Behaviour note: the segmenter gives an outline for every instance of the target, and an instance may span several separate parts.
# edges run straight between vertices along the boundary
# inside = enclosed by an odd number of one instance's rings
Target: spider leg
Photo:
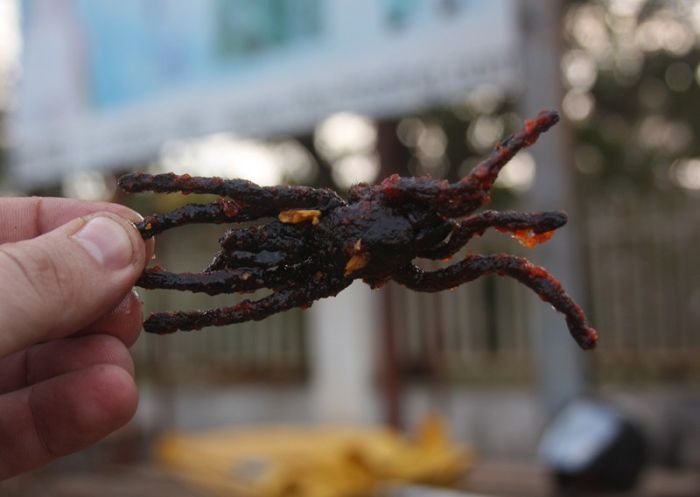
[[[275,313],[298,307],[308,306],[316,299],[337,294],[341,290],[349,285],[350,281],[336,280],[335,282],[319,285],[310,283],[307,287],[286,287],[258,300],[245,300],[233,306],[202,311],[180,311],[155,313],[148,317],[144,323],[144,330],[150,333],[165,334],[174,332],[178,330],[187,331],[200,329],[206,326],[220,326],[252,320],[261,320]]]
[[[557,112],[540,112],[536,119],[527,120],[523,129],[515,133],[497,145],[489,157],[477,165],[468,175],[458,182],[450,183],[445,180],[438,180],[426,178],[406,178],[393,175],[385,179],[379,186],[386,199],[399,203],[408,200],[414,200],[431,207],[444,216],[453,218],[470,213],[488,201],[489,192],[500,171],[515,155],[518,151],[535,143],[541,133],[546,131],[560,120]],[[359,196],[365,194],[365,190],[356,190],[355,195]]]
[[[463,219],[451,221],[452,231],[448,239],[435,247],[419,253],[419,257],[434,259],[442,259],[450,257],[460,250],[473,236],[481,236],[486,229],[491,228],[512,233],[521,239],[522,243],[528,246],[544,241],[552,231],[564,225],[567,220],[566,214],[559,211],[554,211],[534,213],[526,213],[514,211],[493,211],[489,210]]]
[[[271,268],[288,261],[288,254],[281,251],[261,250],[257,252],[245,251],[238,251],[228,252],[223,250],[216,253],[211,263],[203,270],[206,272],[245,267]]]
[[[501,169],[522,149],[530,146],[536,142],[542,132],[546,131],[559,121],[558,113],[551,111],[542,111],[536,118],[526,120],[523,129],[513,134],[497,145],[488,158],[479,163],[467,176],[451,187],[456,190],[468,186],[470,191],[474,187],[487,192],[493,185]]]
[[[175,273],[156,268],[145,270],[136,282],[137,286],[148,289],[171,289],[205,293],[211,295],[236,292],[248,292],[274,285],[274,274],[268,273],[258,268],[242,268],[211,271],[196,273]]]
[[[283,263],[291,263],[300,260],[308,250],[304,250],[305,244],[310,226],[306,223],[288,224],[275,221],[264,225],[229,229],[220,240],[221,249],[206,270],[211,270],[235,267],[245,264],[268,267]]]
[[[191,223],[220,223],[249,221],[266,217],[276,217],[281,211],[308,208],[312,208],[322,212],[347,203],[332,190],[301,186],[284,186],[262,187],[250,181],[239,179],[226,180],[219,178],[192,177],[188,175],[163,174],[153,175],[141,173],[123,175],[119,180],[119,185],[122,190],[132,193],[150,191],[165,193],[185,193],[212,194],[227,198],[208,204],[191,204],[164,214],[157,214],[149,216],[136,225],[144,238],[149,238],[167,229]]]
[[[583,349],[589,349],[594,347],[598,337],[596,330],[587,325],[583,311],[564,290],[559,282],[542,268],[534,265],[526,259],[510,255],[484,255],[470,254],[462,261],[440,270],[426,272],[411,264],[405,266],[391,276],[394,280],[410,289],[426,292],[434,292],[452,288],[487,274],[495,274],[514,278],[531,289],[543,300],[551,305],[566,317],[567,325],[572,336]]]
[[[189,193],[212,194],[233,199],[239,204],[255,206],[268,215],[276,215],[280,210],[300,208],[314,208],[322,210],[344,205],[345,201],[333,190],[301,186],[260,186],[250,181],[241,179],[231,179],[196,177],[188,175],[177,175],[172,173],[152,175],[144,173],[133,173],[120,177],[119,186],[125,191],[133,193],[137,192],[150,191],[162,193]]]
[[[249,207],[245,207],[232,200],[221,199],[215,202],[203,204],[189,204],[166,213],[148,215],[140,222],[135,224],[144,239],[150,238],[166,230],[188,224],[196,224],[200,223],[217,224],[249,221],[262,217]]]
[[[146,216],[143,220],[135,225],[145,240],[170,229],[188,224],[214,224],[247,222],[276,215],[278,211],[272,211],[252,205],[246,205],[232,200],[220,199],[215,202],[203,204],[189,204],[165,213],[154,214]]]

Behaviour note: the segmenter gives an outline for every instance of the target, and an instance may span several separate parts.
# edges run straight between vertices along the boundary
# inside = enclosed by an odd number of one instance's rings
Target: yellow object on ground
[[[415,439],[409,440],[386,428],[312,427],[270,427],[208,432],[201,434],[168,434],[156,444],[156,458],[168,469],[184,479],[212,491],[217,496],[284,497],[350,497],[371,496],[385,484],[403,482],[447,486],[457,483],[464,477],[472,459],[471,452],[448,443],[441,419],[431,416],[420,429]]]

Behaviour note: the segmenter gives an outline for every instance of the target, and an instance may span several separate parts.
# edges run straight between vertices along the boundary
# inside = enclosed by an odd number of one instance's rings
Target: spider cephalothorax
[[[202,178],[171,174],[152,175],[137,173],[121,177],[119,184],[127,192],[149,191],[217,194],[221,197],[216,203],[192,204],[168,213],[148,216],[137,226],[145,239],[167,229],[189,223],[237,223],[261,219],[261,224],[243,227],[234,224],[220,240],[221,249],[202,273],[171,273],[157,267],[146,270],[136,284],[145,288],[167,288],[212,294],[271,290],[270,294],[257,300],[245,300],[230,307],[200,311],[179,311],[153,314],[144,322],[145,331],[163,333],[262,319],[279,311],[310,305],[314,300],[335,295],[359,277],[375,288],[391,279],[414,290],[432,292],[451,288],[488,273],[513,277],[530,288],[565,316],[570,332],[582,348],[592,348],[597,340],[597,332],[587,325],[582,310],[565,292],[558,281],[541,268],[522,258],[506,254],[492,255],[471,254],[444,269],[425,272],[413,263],[418,258],[441,260],[454,256],[472,237],[490,228],[510,232],[528,246],[549,239],[555,229],[566,223],[566,215],[560,212],[531,213],[486,211],[473,213],[489,201],[489,192],[501,168],[522,148],[533,144],[540,134],[559,121],[555,112],[543,112],[535,119],[527,121],[524,128],[499,144],[490,156],[474,168],[468,176],[455,183],[437,179],[390,176],[377,185],[360,184],[352,188],[346,202],[332,190],[295,186],[261,187],[248,181],[236,179]]]

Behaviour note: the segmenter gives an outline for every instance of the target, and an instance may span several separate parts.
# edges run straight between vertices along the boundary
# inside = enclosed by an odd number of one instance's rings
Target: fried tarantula
[[[481,255],[472,253],[443,269],[425,272],[413,263],[416,258],[443,260],[455,255],[470,239],[490,228],[511,233],[529,247],[546,240],[568,220],[563,212],[527,213],[489,210],[473,213],[489,201],[489,192],[500,170],[520,149],[532,145],[540,135],[559,120],[556,112],[542,112],[534,119],[526,121],[524,128],[501,142],[489,156],[458,182],[420,177],[390,176],[377,185],[359,184],[350,189],[347,201],[331,190],[300,186],[262,187],[243,179],[200,178],[187,175],[134,173],[121,177],[118,185],[127,192],[172,192],[216,194],[222,198],[212,203],[187,205],[167,213],[150,215],[137,225],[145,240],[173,227],[191,223],[235,223],[265,219],[263,224],[242,227],[234,225],[220,239],[221,249],[203,273],[171,273],[158,267],[147,269],[136,284],[144,288],[163,288],[215,294],[271,290],[270,294],[257,300],[245,300],[233,306],[208,310],[154,313],[143,323],[146,332],[163,333],[256,320],[296,307],[309,307],[314,300],[335,295],[359,278],[375,289],[391,279],[415,291],[434,292],[449,289],[488,274],[512,277],[528,287],[565,316],[571,335],[584,350],[594,347],[598,332],[588,326],[583,312],[552,275],[523,258],[507,254]]]

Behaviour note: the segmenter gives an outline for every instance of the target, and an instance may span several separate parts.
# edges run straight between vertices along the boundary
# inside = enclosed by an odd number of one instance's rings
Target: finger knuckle
[[[0,270],[7,281],[12,282],[13,294],[18,301],[25,304],[41,302],[41,308],[50,313],[57,312],[73,303],[75,291],[74,286],[71,282],[71,276],[67,268],[62,266],[45,250],[34,247],[30,250],[23,250],[13,245],[0,246]]]
[[[91,356],[98,359],[99,362],[109,363],[121,366],[131,364],[131,356],[123,343],[118,338],[111,335],[103,334],[96,335],[91,335],[89,339],[89,346],[91,350]]]

